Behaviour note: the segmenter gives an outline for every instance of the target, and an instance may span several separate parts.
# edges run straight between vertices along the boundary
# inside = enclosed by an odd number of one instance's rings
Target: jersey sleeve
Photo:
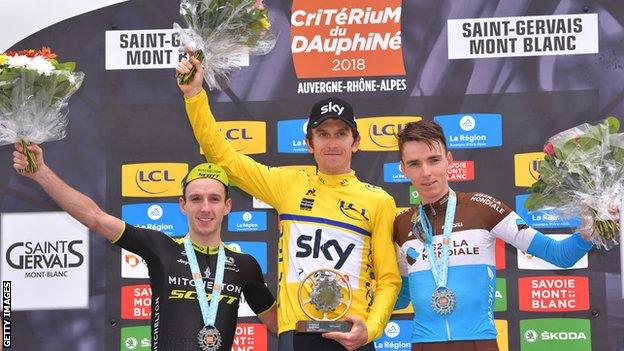
[[[148,263],[153,262],[158,258],[158,248],[162,246],[165,240],[172,240],[164,234],[158,231],[148,229],[138,228],[127,223],[125,223],[124,230],[120,236],[113,244],[139,255]]]
[[[579,233],[574,234],[565,239],[559,241],[551,238],[537,231],[526,252],[542,259],[562,268],[568,268],[572,266],[588,252],[593,247],[592,243],[585,241]]]
[[[586,241],[577,233],[563,240],[555,240],[526,225],[524,221],[518,214],[511,210],[505,205],[507,215],[494,226],[491,232],[497,237],[509,243],[522,251],[542,259],[559,267],[566,268],[572,266],[592,248],[592,244]]]
[[[372,245],[372,255],[376,284],[373,301],[368,318],[365,322],[368,330],[368,343],[376,339],[380,336],[392,313],[402,283],[401,278],[397,264],[395,249],[392,238],[393,230],[393,223],[396,213],[396,206],[393,198],[386,194],[386,198],[379,202],[379,208],[376,209],[373,224],[371,241]]]
[[[246,300],[252,310],[258,315],[262,314],[271,308],[275,303],[275,299],[274,297],[266,285],[259,265],[255,259],[251,255],[246,255],[248,259],[246,265],[245,269],[248,275],[248,279],[243,289],[243,291]]]
[[[255,161],[251,158],[238,152],[233,148],[219,129],[215,119],[210,109],[207,93],[203,89],[198,95],[185,99],[187,115],[195,136],[206,156],[207,160],[223,167],[234,183],[244,191],[258,198],[276,208],[285,196],[288,188],[288,182],[292,182],[292,177],[297,171],[266,166]]]

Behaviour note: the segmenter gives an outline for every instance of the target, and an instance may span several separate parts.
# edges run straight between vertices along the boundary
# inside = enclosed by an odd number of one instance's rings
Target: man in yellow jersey
[[[199,62],[193,57],[178,64],[177,74],[188,73],[194,65],[197,70],[195,77],[189,84],[179,86],[184,95],[188,117],[196,137],[208,160],[223,167],[239,188],[274,207],[278,211],[280,227],[278,267],[278,327],[280,351],[293,350],[374,350],[373,340],[380,336],[391,314],[401,283],[392,238],[392,226],[395,214],[395,204],[393,198],[380,188],[361,182],[351,169],[352,154],[358,149],[360,140],[351,106],[338,98],[325,99],[315,104],[309,116],[306,143],[317,164],[317,173],[312,176],[303,171],[265,166],[234,150],[220,131],[210,110],[207,94],[202,88],[203,70]],[[346,319],[353,324],[348,332],[332,332],[323,334],[295,332],[297,322],[310,319],[301,308],[298,297],[299,286],[307,275],[318,269],[333,269],[345,275],[353,292],[353,299]]]

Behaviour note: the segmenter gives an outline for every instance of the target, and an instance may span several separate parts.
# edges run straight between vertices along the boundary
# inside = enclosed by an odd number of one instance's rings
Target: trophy
[[[348,321],[339,321],[348,311],[352,302],[352,290],[347,278],[336,270],[328,269],[320,269],[312,272],[307,275],[300,284],[298,292],[299,304],[303,311],[311,320],[301,321],[297,321],[296,330],[299,332],[318,333],[333,332],[348,332],[351,328],[352,323]]]

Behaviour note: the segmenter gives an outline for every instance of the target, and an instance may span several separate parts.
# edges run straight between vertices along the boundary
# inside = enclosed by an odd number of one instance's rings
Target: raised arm
[[[187,115],[195,136],[208,161],[215,163],[224,168],[233,182],[242,190],[277,208],[284,198],[288,195],[287,190],[292,183],[294,175],[298,172],[291,170],[287,170],[274,167],[268,167],[237,151],[232,147],[220,130],[211,110],[207,94],[202,88],[203,70],[198,60],[191,56],[190,60],[184,60],[179,63],[176,69],[177,74],[184,74],[189,72],[193,66],[198,70],[192,81],[187,84],[178,84],[185,98],[185,104]]]
[[[37,144],[32,144],[27,148],[34,153],[38,169],[35,173],[20,173],[26,177],[32,179],[39,184],[44,191],[64,210],[77,220],[92,230],[100,234],[111,241],[116,240],[123,230],[124,226],[124,222],[119,219],[108,214],[101,210],[93,200],[69,186],[45,164],[43,156],[43,151]],[[27,161],[26,157],[22,152],[21,144],[17,143],[13,155],[14,169],[19,172],[23,171],[27,165]]]

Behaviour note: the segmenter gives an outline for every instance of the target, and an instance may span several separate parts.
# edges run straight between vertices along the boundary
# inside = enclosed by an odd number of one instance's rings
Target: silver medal
[[[449,315],[454,309],[456,305],[456,298],[454,293],[449,289],[445,287],[440,287],[434,291],[431,298],[431,305],[433,310],[437,313],[441,315]]]
[[[221,345],[221,336],[219,331],[215,327],[211,326],[206,326],[200,330],[198,336],[198,342],[200,350],[205,351],[215,351],[219,349]]]

